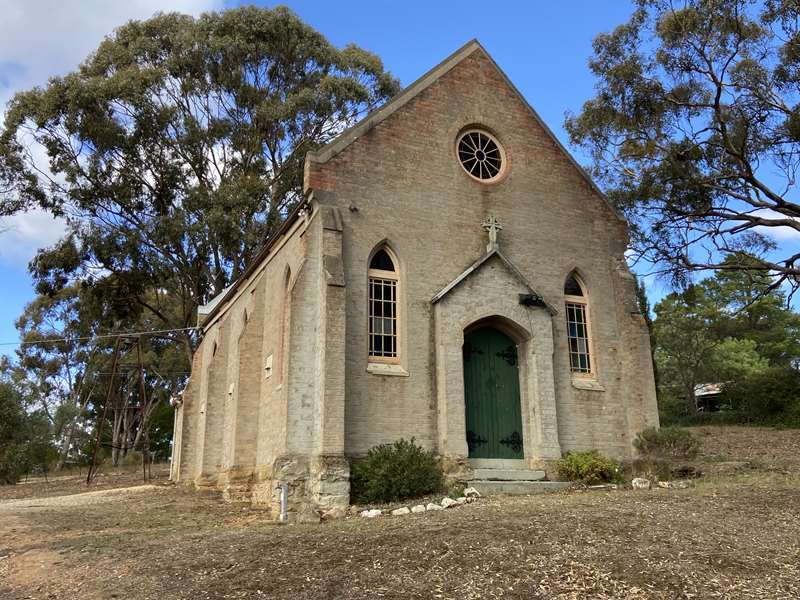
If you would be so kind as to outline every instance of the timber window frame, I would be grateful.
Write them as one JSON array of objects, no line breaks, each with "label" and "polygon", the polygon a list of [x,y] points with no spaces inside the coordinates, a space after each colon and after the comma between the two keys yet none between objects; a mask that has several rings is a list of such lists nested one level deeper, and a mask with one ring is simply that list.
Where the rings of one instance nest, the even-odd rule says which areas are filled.
[{"label": "timber window frame", "polygon": [[586,379],[594,379],[596,375],[596,356],[594,349],[589,304],[589,299],[586,293],[586,287],[580,277],[574,271],[565,280],[564,291],[565,319],[570,372],[573,378]]},{"label": "timber window frame", "polygon": [[496,137],[484,129],[474,127],[461,131],[456,141],[456,155],[463,170],[469,177],[484,184],[497,182],[505,175],[507,162],[505,150]]},{"label": "timber window frame", "polygon": [[399,261],[396,254],[384,243],[372,254],[369,262],[367,290],[367,349],[368,363],[373,364],[398,365],[401,363],[401,323],[403,315],[401,309],[401,282]]}]

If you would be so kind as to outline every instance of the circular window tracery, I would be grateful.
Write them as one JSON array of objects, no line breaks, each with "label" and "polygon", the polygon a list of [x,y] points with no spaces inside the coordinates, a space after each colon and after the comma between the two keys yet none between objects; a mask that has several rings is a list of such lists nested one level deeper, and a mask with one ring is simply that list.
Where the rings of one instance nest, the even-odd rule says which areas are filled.
[{"label": "circular window tracery", "polygon": [[504,157],[501,148],[494,138],[482,130],[470,130],[463,133],[460,137],[457,144],[458,157],[462,166],[468,174],[477,179],[485,181],[492,180],[498,177],[502,173]]}]

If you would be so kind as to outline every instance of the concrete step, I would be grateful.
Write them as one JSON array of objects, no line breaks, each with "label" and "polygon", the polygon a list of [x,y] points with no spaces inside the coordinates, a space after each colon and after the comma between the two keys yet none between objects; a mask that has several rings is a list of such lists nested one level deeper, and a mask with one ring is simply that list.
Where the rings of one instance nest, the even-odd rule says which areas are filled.
[{"label": "concrete step", "polygon": [[515,481],[537,481],[545,478],[545,472],[541,470],[519,469],[501,469],[476,468],[472,471],[475,480]]},{"label": "concrete step", "polygon": [[471,480],[467,485],[474,488],[483,495],[505,494],[514,495],[526,495],[543,493],[562,490],[569,488],[573,485],[571,482],[547,481],[506,481],[484,480]]},{"label": "concrete step", "polygon": [[474,469],[527,469],[526,461],[522,459],[469,459],[468,461],[470,466]]}]

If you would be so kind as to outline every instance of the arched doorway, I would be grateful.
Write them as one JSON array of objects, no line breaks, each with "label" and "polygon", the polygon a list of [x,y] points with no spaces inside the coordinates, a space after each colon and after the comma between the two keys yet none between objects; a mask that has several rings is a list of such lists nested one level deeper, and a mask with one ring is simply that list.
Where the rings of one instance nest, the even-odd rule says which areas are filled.
[{"label": "arched doorway", "polygon": [[484,326],[465,333],[463,349],[463,361],[467,444],[470,458],[509,459],[520,459],[524,457],[522,430],[517,349],[515,342],[503,332],[493,326]]}]

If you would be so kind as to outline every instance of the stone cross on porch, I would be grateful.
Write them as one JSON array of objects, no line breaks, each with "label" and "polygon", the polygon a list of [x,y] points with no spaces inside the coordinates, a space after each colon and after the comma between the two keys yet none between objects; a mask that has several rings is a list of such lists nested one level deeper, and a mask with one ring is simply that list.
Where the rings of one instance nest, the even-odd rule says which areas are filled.
[{"label": "stone cross on porch", "polygon": [[487,246],[487,253],[499,248],[497,236],[498,232],[503,229],[502,225],[497,220],[494,216],[489,216],[483,221],[482,225],[489,235],[489,242]]}]

